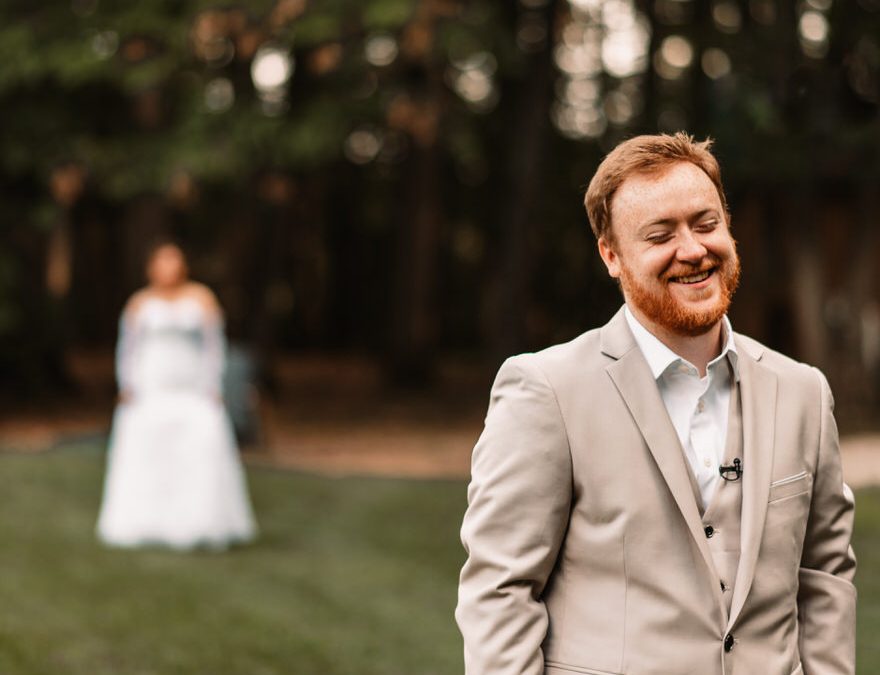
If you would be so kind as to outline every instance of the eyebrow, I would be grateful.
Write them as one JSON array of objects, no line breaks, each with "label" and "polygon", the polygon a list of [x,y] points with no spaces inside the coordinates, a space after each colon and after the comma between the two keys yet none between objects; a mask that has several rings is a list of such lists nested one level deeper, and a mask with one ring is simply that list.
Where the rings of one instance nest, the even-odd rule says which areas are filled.
[{"label": "eyebrow", "polygon": [[[669,218],[662,218],[647,222],[638,228],[638,233],[641,233],[645,230],[653,226],[667,226],[675,223],[677,219]],[[688,222],[693,222],[698,221],[707,215],[712,215],[716,217],[720,217],[720,215],[716,209],[712,208],[699,210],[688,217]]]}]

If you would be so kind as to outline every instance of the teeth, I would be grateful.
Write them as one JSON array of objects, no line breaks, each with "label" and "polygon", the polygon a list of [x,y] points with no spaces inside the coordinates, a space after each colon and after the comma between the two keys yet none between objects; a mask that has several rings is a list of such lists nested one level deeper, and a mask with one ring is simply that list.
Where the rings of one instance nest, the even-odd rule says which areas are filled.
[{"label": "teeth", "polygon": [[678,282],[688,284],[693,283],[697,283],[705,279],[710,275],[710,271],[708,270],[703,272],[689,276],[684,276],[677,279]]}]

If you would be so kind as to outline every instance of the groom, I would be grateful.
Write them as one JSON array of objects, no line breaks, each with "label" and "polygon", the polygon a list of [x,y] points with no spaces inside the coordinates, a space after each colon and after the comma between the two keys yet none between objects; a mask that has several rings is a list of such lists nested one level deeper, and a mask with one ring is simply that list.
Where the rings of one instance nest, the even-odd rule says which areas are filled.
[{"label": "groom", "polygon": [[620,283],[625,305],[608,324],[561,345],[508,359],[497,375],[483,432],[475,448],[462,539],[469,557],[462,571],[456,616],[464,638],[466,671],[470,675],[804,675],[852,675],[855,671],[855,559],[850,547],[854,497],[842,478],[831,392],[823,375],[733,331],[726,314],[741,273],[719,170],[708,144],[680,134],[631,138],[610,152],[587,188],[586,207],[606,269]]}]

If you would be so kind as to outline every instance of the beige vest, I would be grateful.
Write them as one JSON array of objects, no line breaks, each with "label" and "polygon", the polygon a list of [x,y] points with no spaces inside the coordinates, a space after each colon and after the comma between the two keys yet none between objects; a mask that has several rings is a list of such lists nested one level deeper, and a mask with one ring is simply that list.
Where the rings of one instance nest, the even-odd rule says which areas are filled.
[{"label": "beige vest", "polygon": [[[741,542],[740,533],[742,502],[742,479],[731,481],[721,479],[707,508],[703,509],[698,485],[688,464],[691,482],[702,517],[702,522],[727,610],[729,616],[736,575],[740,558]],[[739,458],[745,466],[743,455],[743,440],[741,407],[739,387],[736,383],[731,393],[726,442],[723,464],[729,466],[733,464],[733,458]]]}]

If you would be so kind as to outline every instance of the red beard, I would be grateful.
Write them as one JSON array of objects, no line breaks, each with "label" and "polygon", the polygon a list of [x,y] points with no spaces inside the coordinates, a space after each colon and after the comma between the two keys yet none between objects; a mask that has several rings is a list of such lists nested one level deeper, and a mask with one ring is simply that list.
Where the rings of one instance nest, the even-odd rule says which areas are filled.
[{"label": "red beard", "polygon": [[[714,273],[718,275],[721,285],[721,296],[712,307],[701,310],[694,310],[680,304],[672,295],[666,285],[671,275],[665,275],[662,280],[664,287],[659,292],[643,286],[625,266],[621,271],[620,282],[626,298],[652,322],[674,333],[693,337],[705,334],[727,313],[740,279],[740,263],[738,257],[734,252],[734,256],[719,266]],[[680,276],[697,273],[701,270],[684,271]]]}]

